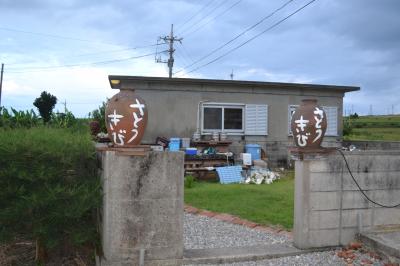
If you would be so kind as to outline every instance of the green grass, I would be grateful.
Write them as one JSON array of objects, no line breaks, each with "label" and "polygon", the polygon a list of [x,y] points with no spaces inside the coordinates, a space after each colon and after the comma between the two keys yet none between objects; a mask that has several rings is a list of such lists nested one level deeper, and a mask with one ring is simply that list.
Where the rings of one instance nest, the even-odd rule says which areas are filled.
[{"label": "green grass", "polygon": [[370,140],[375,141],[373,140],[380,141],[400,141],[400,128],[353,128],[352,132],[349,136],[345,136],[344,139],[347,140]]},{"label": "green grass", "polygon": [[223,213],[227,213],[238,216],[241,218],[265,225],[280,225],[288,229],[292,228],[293,224],[294,182],[292,171],[291,173],[270,185],[263,184],[261,185],[252,185],[238,184],[222,185],[218,183],[200,182],[196,182],[193,187],[185,190],[185,203],[198,208]]},{"label": "green grass", "polygon": [[361,116],[357,119],[353,119],[345,118],[349,122],[353,129],[350,135],[344,137],[345,140],[372,140],[383,141],[400,141],[400,115],[394,115],[390,116],[388,115],[386,116]]}]

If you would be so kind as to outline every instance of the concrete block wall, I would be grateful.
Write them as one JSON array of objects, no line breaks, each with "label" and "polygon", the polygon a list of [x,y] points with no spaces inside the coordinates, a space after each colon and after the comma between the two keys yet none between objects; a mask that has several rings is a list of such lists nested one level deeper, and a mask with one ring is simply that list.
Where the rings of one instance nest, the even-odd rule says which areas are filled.
[{"label": "concrete block wall", "polygon": [[103,202],[101,234],[104,256],[99,259],[97,264],[102,266],[121,265],[140,265],[140,253],[144,251],[144,265],[148,266],[159,265],[181,265],[183,256],[183,164],[184,156],[182,152],[149,152],[144,156],[133,156],[119,155],[114,151],[102,151],[102,169],[101,173],[103,184]]},{"label": "concrete block wall", "polygon": [[357,149],[364,150],[400,150],[400,141],[343,141],[343,147],[348,147],[351,145],[355,145]]},{"label": "concrete block wall", "polygon": [[[368,201],[359,191],[352,179],[341,156],[336,152],[332,152],[326,159],[295,161],[295,208],[294,231],[294,242],[297,247],[305,248],[335,246],[348,244],[360,230],[366,230],[389,225],[400,225],[400,208],[382,208]],[[353,175],[361,187],[371,199],[385,205],[392,205],[400,203],[400,151],[362,151],[345,153],[348,162]]]}]

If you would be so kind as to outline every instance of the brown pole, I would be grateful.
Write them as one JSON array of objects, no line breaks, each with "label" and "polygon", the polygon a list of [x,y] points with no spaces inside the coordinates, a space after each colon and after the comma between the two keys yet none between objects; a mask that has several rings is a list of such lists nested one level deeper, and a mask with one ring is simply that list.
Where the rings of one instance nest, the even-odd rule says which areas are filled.
[{"label": "brown pole", "polygon": [[4,63],[2,63],[1,67],[0,82],[0,108],[1,106],[1,101],[2,89],[3,77],[4,67]]}]

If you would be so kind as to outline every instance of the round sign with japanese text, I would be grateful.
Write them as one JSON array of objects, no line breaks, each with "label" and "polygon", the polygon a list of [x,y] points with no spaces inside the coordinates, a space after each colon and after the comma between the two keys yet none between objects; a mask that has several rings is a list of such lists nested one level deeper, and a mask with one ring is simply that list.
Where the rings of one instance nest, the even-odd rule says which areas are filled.
[{"label": "round sign with japanese text", "polygon": [[111,139],[115,146],[124,147],[131,147],[139,145],[144,134],[148,118],[147,107],[143,99],[137,96],[133,90],[122,90],[112,97],[107,103],[105,114],[106,125],[109,137]]},{"label": "round sign with japanese text", "polygon": [[321,148],[321,144],[326,131],[327,125],[327,120],[326,115],[322,107],[317,105],[317,100],[313,99],[304,99],[301,104],[294,112],[291,119],[291,131],[293,135],[294,141],[297,147],[304,148],[316,149]]}]

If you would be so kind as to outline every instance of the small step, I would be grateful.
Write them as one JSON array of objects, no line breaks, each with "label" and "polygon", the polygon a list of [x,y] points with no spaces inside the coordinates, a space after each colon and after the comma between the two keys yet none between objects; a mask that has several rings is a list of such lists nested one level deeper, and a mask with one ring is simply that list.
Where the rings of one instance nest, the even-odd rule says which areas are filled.
[{"label": "small step", "polygon": [[360,233],[359,238],[364,244],[382,255],[392,262],[400,263],[400,227],[385,227],[387,228],[382,228],[375,230]]},{"label": "small step", "polygon": [[317,251],[322,251],[327,249],[319,249],[301,250],[289,245],[279,244],[275,244],[271,245],[261,245],[241,247],[227,247],[221,248],[199,249],[190,249],[184,250],[184,255],[183,264],[219,264],[259,260],[277,258],[290,256],[294,256]]}]

